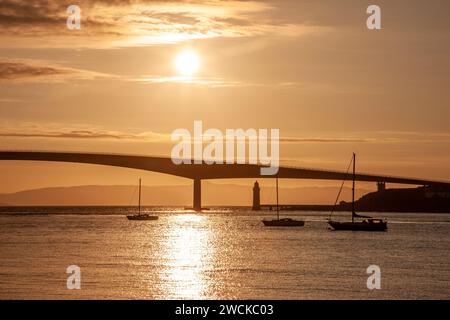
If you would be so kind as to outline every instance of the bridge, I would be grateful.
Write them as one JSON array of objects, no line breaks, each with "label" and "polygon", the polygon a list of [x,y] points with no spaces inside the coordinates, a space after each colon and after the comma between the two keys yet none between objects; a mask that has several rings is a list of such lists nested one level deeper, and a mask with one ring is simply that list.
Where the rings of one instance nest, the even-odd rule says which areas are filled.
[{"label": "bridge", "polygon": [[[265,166],[260,165],[246,164],[181,164],[177,165],[173,163],[171,158],[133,155],[90,153],[64,152],[22,151],[0,151],[0,160],[25,161],[43,161],[79,163],[102,165],[137,169],[167,174],[187,178],[193,180],[193,209],[198,211],[201,210],[201,181],[209,179],[248,178],[270,178],[274,176],[261,175],[260,169]],[[300,168],[281,166],[276,176],[279,178],[300,179],[335,180],[344,180],[348,177],[346,172]],[[450,182],[428,180],[409,178],[357,173],[354,178],[359,181],[416,185],[439,186],[450,187]]]}]

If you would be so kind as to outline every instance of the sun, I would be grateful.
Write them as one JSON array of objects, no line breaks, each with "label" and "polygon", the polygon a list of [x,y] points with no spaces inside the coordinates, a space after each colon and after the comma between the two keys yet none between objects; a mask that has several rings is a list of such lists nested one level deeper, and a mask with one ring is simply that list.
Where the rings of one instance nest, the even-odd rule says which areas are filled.
[{"label": "sun", "polygon": [[176,56],[175,61],[175,67],[177,71],[180,75],[187,76],[191,76],[197,72],[200,66],[200,59],[197,53],[192,50],[188,49],[182,51]]}]

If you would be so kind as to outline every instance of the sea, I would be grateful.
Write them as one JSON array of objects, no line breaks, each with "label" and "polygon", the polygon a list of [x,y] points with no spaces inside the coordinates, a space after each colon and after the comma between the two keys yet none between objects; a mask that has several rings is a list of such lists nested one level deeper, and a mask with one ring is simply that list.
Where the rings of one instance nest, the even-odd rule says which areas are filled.
[{"label": "sea", "polygon": [[[420,213],[374,213],[370,215],[388,219],[388,232],[331,231],[327,226],[328,212],[295,211],[280,212],[280,216],[305,220],[305,226],[296,228],[264,227],[262,219],[274,219],[275,213],[270,211],[255,212],[244,208],[214,208],[198,213],[181,208],[145,207],[143,211],[159,216],[156,221],[129,221],[125,215],[136,212],[134,207],[2,207],[0,211],[0,299],[267,299],[286,300],[309,299],[450,299],[450,214]],[[348,220],[350,216],[347,211],[333,214],[333,219]],[[73,287],[74,275],[79,283],[79,289]]]}]

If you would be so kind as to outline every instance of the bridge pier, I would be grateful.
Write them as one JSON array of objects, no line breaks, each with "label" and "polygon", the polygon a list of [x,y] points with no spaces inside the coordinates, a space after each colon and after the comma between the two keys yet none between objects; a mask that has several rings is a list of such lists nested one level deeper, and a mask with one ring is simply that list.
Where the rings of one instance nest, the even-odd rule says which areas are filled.
[{"label": "bridge pier", "polygon": [[386,183],[384,182],[377,182],[377,190],[378,192],[382,192],[386,190]]},{"label": "bridge pier", "polygon": [[202,210],[201,203],[201,179],[197,178],[194,179],[193,196],[193,209],[196,211],[200,211]]}]

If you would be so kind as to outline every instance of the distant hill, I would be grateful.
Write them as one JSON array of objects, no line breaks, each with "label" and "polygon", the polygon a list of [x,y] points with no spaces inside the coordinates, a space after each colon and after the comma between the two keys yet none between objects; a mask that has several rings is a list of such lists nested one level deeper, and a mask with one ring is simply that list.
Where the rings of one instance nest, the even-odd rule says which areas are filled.
[{"label": "distant hill", "polygon": [[[418,188],[398,189],[387,189],[383,191],[373,192],[365,195],[356,202],[356,208],[361,211],[395,212],[450,212],[450,190],[431,187],[416,187]],[[342,207],[350,208],[351,204],[342,204]]]},{"label": "distant hill", "polygon": [[[137,201],[137,190],[136,186],[119,185],[113,186],[89,185],[87,186],[58,187],[35,189],[5,194],[0,194],[0,203],[6,203],[10,205],[118,205],[135,205]],[[220,184],[204,181],[202,185],[202,205],[251,205],[252,199],[252,187],[232,184]],[[188,206],[192,205],[192,185],[177,185],[173,186],[142,186],[142,205],[161,205]],[[333,187],[286,187],[280,189],[280,203],[291,204],[332,204],[335,199],[338,189]],[[275,188],[262,187],[261,192],[261,203],[275,203]],[[351,196],[350,188],[343,188],[341,199],[348,200]],[[358,197],[368,192],[368,190],[357,190]]]}]

